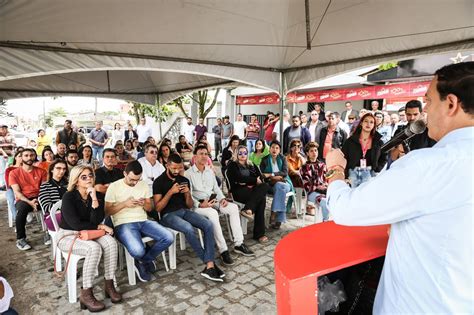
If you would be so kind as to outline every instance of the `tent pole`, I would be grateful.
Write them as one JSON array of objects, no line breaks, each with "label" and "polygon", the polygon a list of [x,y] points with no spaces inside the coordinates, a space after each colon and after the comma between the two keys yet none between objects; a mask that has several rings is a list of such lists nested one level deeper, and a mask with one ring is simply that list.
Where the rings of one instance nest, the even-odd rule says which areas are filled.
[{"label": "tent pole", "polygon": [[[280,118],[279,122],[280,126],[280,133],[279,137],[281,145],[283,146],[283,132],[284,134],[283,125],[283,120],[284,118],[283,113],[285,104],[286,96],[284,89],[284,73],[280,72],[279,92],[280,96],[280,104],[279,108]],[[283,153],[283,149],[282,147],[282,151]]]},{"label": "tent pole", "polygon": [[157,106],[158,119],[159,131],[159,136],[160,142],[162,139],[162,127],[161,114],[161,110],[159,94],[157,94],[159,93],[155,94],[155,106]]}]

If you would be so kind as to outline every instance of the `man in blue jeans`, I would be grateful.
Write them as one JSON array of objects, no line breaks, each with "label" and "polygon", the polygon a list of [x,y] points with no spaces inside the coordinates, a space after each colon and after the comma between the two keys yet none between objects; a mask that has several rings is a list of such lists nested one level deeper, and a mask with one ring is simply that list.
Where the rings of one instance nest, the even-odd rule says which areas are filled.
[{"label": "man in blue jeans", "polygon": [[[152,273],[156,270],[155,259],[159,255],[173,243],[174,238],[171,232],[156,222],[147,219],[147,212],[152,211],[151,194],[148,185],[144,182],[140,180],[143,171],[141,164],[137,161],[133,161],[128,163],[124,171],[124,178],[111,183],[107,190],[105,198],[105,208],[107,215],[111,215],[115,228],[116,234],[119,240],[126,248],[130,254],[135,260],[135,270],[138,277],[143,283],[151,280]],[[146,247],[141,240],[145,236],[152,238],[156,242],[150,247]]]},{"label": "man in blue jeans", "polygon": [[92,159],[95,159],[99,161],[99,165],[102,165],[102,160],[104,148],[108,141],[108,136],[106,131],[102,129],[102,121],[97,121],[95,124],[95,129],[90,132],[89,139],[92,144],[92,151],[93,149]]},{"label": "man in blue jeans", "polygon": [[[192,211],[193,205],[193,201],[190,190],[190,183],[188,179],[180,175],[183,169],[183,162],[180,156],[176,154],[172,154],[168,159],[167,165],[167,170],[156,179],[153,184],[153,196],[155,204],[155,208],[161,215],[161,223],[165,226],[183,233],[193,249],[206,266],[200,274],[207,279],[214,281],[222,282],[225,275],[221,269],[214,263],[214,258],[215,254],[214,249],[215,243],[212,223],[206,218]],[[203,232],[204,249],[196,235],[195,228],[199,229]]]}]

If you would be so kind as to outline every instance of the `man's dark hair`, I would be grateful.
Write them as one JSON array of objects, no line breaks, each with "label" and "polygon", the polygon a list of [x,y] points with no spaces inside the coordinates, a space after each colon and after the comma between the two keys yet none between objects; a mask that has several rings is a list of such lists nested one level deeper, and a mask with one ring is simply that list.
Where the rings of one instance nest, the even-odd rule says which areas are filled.
[{"label": "man's dark hair", "polygon": [[437,77],[437,90],[440,95],[440,100],[445,100],[448,94],[453,94],[458,97],[464,112],[474,116],[474,62],[463,62],[461,63],[448,65],[439,69],[434,73]]},{"label": "man's dark hair", "polygon": [[193,154],[196,155],[199,150],[206,150],[209,154],[208,149],[208,147],[206,145],[201,144],[197,145],[194,149]]},{"label": "man's dark hair", "polygon": [[181,164],[183,161],[179,154],[174,153],[170,155],[168,159],[168,163],[170,163]]},{"label": "man's dark hair", "polygon": [[154,144],[149,143],[149,145],[148,143],[145,147],[145,152],[146,152],[151,148],[155,148],[158,152],[158,147]]},{"label": "man's dark hair", "polygon": [[300,116],[298,115],[294,115],[293,114],[292,119],[296,118],[300,119]]},{"label": "man's dark hair", "polygon": [[251,116],[256,116],[254,117],[258,116],[254,113],[252,113]]},{"label": "man's dark hair", "polygon": [[24,148],[22,151],[22,153],[27,152],[31,152],[35,154],[36,156],[36,151],[34,149],[30,148]]},{"label": "man's dark hair", "polygon": [[79,155],[77,150],[76,150],[71,149],[66,152],[66,157],[67,157],[72,154],[77,154]]},{"label": "man's dark hair", "polygon": [[67,123],[72,124],[72,121],[68,119],[64,121]]},{"label": "man's dark hair", "polygon": [[335,112],[330,113],[337,118],[340,118],[340,116],[339,112],[333,111]]},{"label": "man's dark hair", "polygon": [[416,100],[411,100],[407,102],[405,106],[406,109],[411,108],[409,109],[418,108],[421,113],[422,111],[422,103],[420,101]]},{"label": "man's dark hair", "polygon": [[131,172],[132,172],[136,175],[138,175],[142,174],[143,170],[143,169],[140,163],[136,160],[135,160],[128,163],[127,164],[124,171],[128,174]]},{"label": "man's dark hair", "polygon": [[111,152],[114,153],[115,156],[117,156],[117,153],[115,149],[109,148],[105,148],[107,149],[104,149],[102,156],[103,157],[105,157],[105,155],[107,152]]},{"label": "man's dark hair", "polygon": [[403,107],[405,106],[401,107],[398,109],[398,113],[405,111],[406,111],[405,107]]}]

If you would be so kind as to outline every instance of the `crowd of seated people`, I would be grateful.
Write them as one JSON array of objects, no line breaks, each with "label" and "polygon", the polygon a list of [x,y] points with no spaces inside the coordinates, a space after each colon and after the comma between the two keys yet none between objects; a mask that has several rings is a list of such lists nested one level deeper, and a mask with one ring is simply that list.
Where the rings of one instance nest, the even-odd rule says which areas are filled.
[{"label": "crowd of seated people", "polygon": [[[352,111],[347,117],[348,124],[342,121],[339,113],[319,112],[311,115],[311,120],[293,116],[293,124],[286,128],[282,143],[274,139],[253,139],[250,146],[236,134],[222,134],[222,152],[215,152],[215,157],[220,157],[221,174],[217,173],[211,153],[212,148],[205,133],[192,143],[182,134],[174,145],[166,138],[159,142],[142,132],[149,132],[142,123],[138,140],[136,131],[130,125],[121,138],[119,131],[114,133],[113,148],[101,148],[98,134],[93,146],[71,137],[69,126],[61,132],[55,151],[45,144],[38,159],[36,150],[17,147],[5,173],[8,207],[15,220],[17,246],[21,251],[33,248],[27,240],[27,222],[31,222],[31,213],[42,211],[46,222],[49,218],[49,213],[55,203],[62,199],[59,220],[60,225],[58,248],[85,256],[80,303],[82,308],[97,311],[104,309],[106,305],[94,297],[93,286],[100,260],[104,260],[104,295],[115,303],[122,301],[122,297],[113,284],[117,261],[117,242],[121,243],[135,260],[135,271],[141,282],[151,281],[156,268],[155,260],[174,240],[171,230],[183,233],[202,264],[199,274],[210,281],[222,282],[226,275],[216,262],[216,256],[226,266],[234,265],[233,253],[245,256],[255,256],[254,252],[245,241],[241,223],[241,216],[253,222],[252,238],[261,244],[269,241],[268,226],[277,231],[285,223],[293,200],[286,196],[296,188],[304,189],[308,202],[305,210],[308,215],[315,215],[316,206],[321,208],[324,222],[330,218],[325,195],[327,190],[325,156],[330,149],[341,148],[347,159],[347,180],[355,187],[364,183],[383,169],[389,157],[381,151],[382,144],[395,134],[401,123],[395,119],[386,119],[381,122],[381,112],[360,111],[357,121]],[[82,230],[102,230],[104,234],[93,240],[74,240],[76,232]],[[232,247],[228,246],[220,220],[223,215],[228,218]],[[266,129],[279,123],[276,115],[270,114],[262,132],[271,135]],[[265,215],[267,196],[271,196],[270,224],[266,226]],[[153,238],[153,246],[145,246],[141,239],[145,236]],[[196,229],[202,230],[202,240],[197,236]],[[45,235],[44,244],[50,244],[49,236]],[[408,112],[412,112],[419,109],[413,105]],[[220,183],[225,178],[226,186]]]}]

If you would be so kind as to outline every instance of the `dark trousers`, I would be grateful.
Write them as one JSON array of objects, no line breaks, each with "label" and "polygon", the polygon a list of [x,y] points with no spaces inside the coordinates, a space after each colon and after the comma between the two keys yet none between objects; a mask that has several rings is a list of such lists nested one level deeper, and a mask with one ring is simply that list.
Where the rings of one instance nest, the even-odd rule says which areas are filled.
[{"label": "dark trousers", "polygon": [[215,138],[214,142],[215,154],[215,159],[217,160],[219,155],[222,151],[222,140],[219,138]]},{"label": "dark trousers", "polygon": [[[32,207],[27,203],[24,201],[17,201],[15,205],[17,211],[16,220],[17,239],[27,238],[26,237],[26,229],[25,229],[27,218],[28,213],[33,211],[33,207]],[[37,207],[38,211],[42,211],[41,210],[38,205]]]},{"label": "dark trousers", "polygon": [[270,187],[267,183],[263,183],[252,188],[251,189],[245,186],[239,187],[232,190],[232,195],[235,200],[242,203],[245,203],[245,209],[250,209],[254,214],[254,218],[253,239],[257,240],[261,237],[265,235],[265,219],[266,197]]}]

